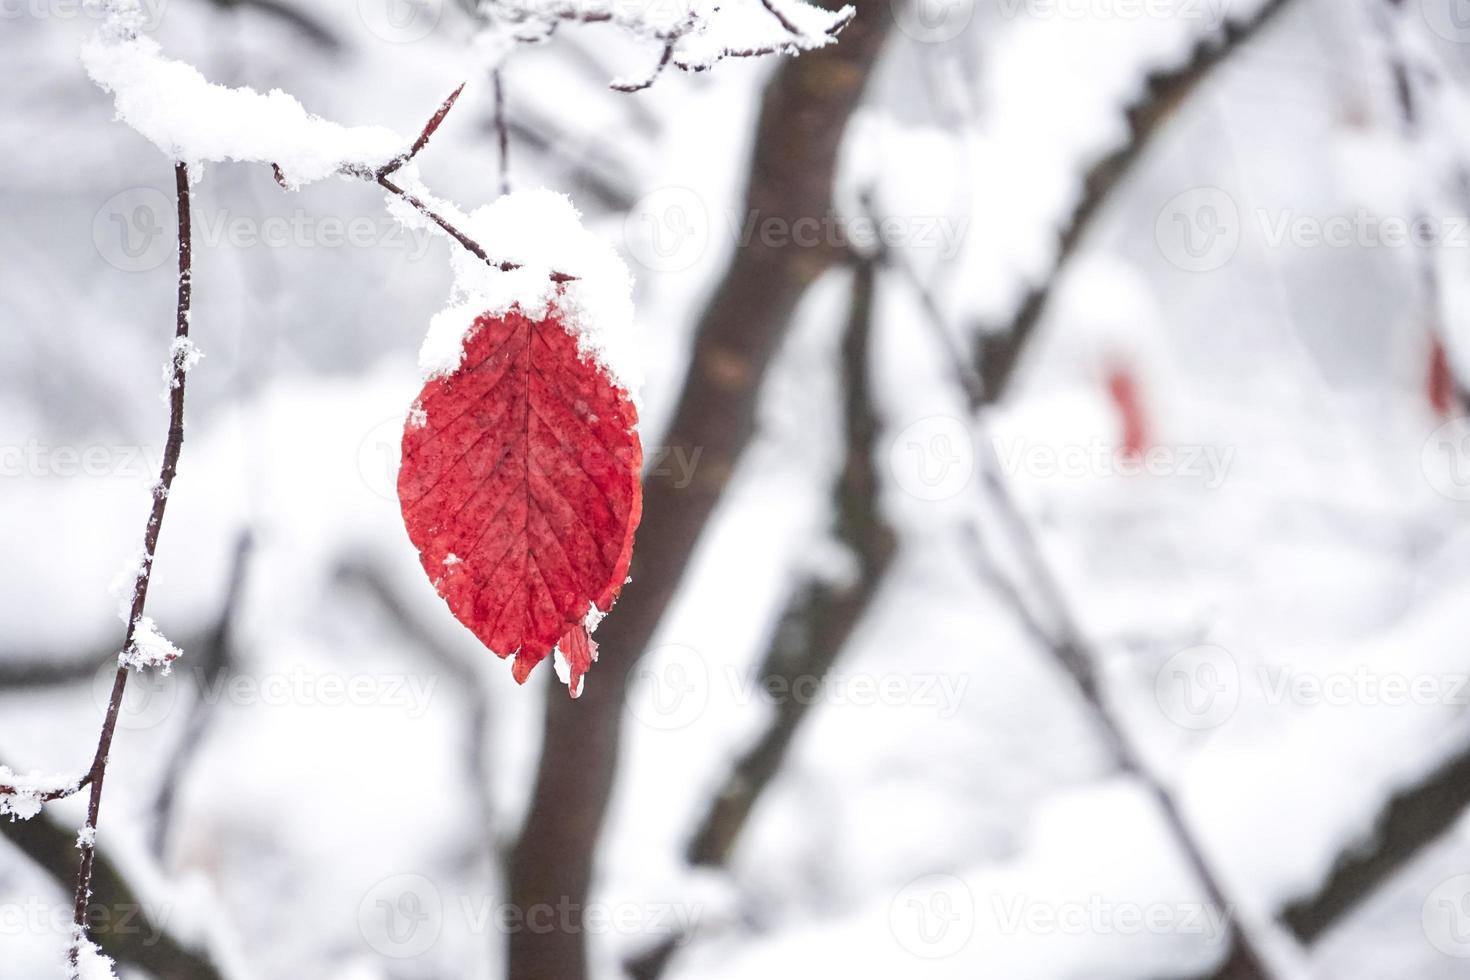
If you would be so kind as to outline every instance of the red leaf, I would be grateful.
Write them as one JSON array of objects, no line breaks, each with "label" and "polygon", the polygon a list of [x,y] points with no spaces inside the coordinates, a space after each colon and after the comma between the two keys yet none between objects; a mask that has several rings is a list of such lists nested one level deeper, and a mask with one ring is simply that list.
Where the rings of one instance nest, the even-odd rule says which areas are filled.
[{"label": "red leaf", "polygon": [[457,618],[502,659],[514,655],[513,673],[518,683],[558,645],[569,663],[573,696],[596,653],[584,625],[592,606],[606,613],[626,579],[635,529],[641,516],[641,445],[636,431],[637,415],[624,390],[600,367],[583,356],[555,308],[543,320],[530,320],[514,309],[503,316],[479,316],[465,338],[463,362],[453,374],[430,380],[419,395],[404,431],[398,491],[406,527],[431,581]]}]

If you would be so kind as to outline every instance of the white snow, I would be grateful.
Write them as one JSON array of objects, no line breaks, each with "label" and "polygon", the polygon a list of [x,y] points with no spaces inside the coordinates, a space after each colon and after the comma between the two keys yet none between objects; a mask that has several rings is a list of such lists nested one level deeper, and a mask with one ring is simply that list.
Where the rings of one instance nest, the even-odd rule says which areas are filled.
[{"label": "white snow", "polygon": [[113,961],[102,953],[95,944],[84,940],[79,944],[76,971],[76,980],[117,980],[113,967]]},{"label": "white snow", "polygon": [[142,36],[112,38],[104,31],[82,47],[83,65],[94,82],[115,96],[117,117],[155,144],[167,156],[189,163],[197,180],[200,164],[209,161],[237,161],[279,165],[287,181],[294,186],[333,176],[349,165],[375,169],[389,161],[409,144],[395,132],[383,127],[346,127],[310,114],[294,97],[276,88],[264,94],[247,87],[232,88],[211,83],[191,65],[165,57],[156,41]]},{"label": "white snow", "polygon": [[[465,335],[479,315],[503,313],[515,308],[531,318],[544,316],[553,305],[577,338],[580,351],[601,367],[636,400],[641,380],[639,345],[634,328],[631,274],[615,250],[599,236],[586,229],[569,197],[546,189],[515,191],[453,223],[484,249],[493,261],[517,263],[521,267],[507,272],[490,266],[456,242],[451,243],[455,283],[449,307],[434,317],[419,353],[419,368],[425,380],[454,372],[463,360]],[[395,216],[414,227],[433,227],[420,214],[395,196],[388,197]],[[577,277],[573,282],[557,283],[551,277],[553,271]]]},{"label": "white snow", "polygon": [[119,655],[119,663],[131,669],[140,670],[151,668],[161,668],[166,674],[173,662],[182,655],[182,651],[165,637],[158,629],[153,619],[148,616],[141,616],[136,623],[132,646]]},{"label": "white snow", "polygon": [[[995,436],[1046,450],[1111,439],[1116,424],[1093,373],[1107,351],[1146,356],[1169,442],[1237,450],[1226,482],[1208,493],[1179,480],[1011,476],[1103,661],[1119,711],[1247,905],[1273,907],[1320,882],[1335,855],[1365,839],[1386,797],[1466,745],[1462,707],[1276,704],[1273,680],[1289,675],[1455,676],[1467,550],[1466,507],[1425,487],[1418,453],[1434,424],[1413,418],[1420,368],[1395,352],[1419,345],[1413,262],[1389,253],[1265,250],[1253,236],[1256,207],[1318,214],[1442,205],[1391,132],[1392,93],[1381,64],[1344,28],[1348,5],[1323,4],[1254,44],[1172,118],[1063,281],[1014,399],[993,418]],[[825,541],[836,399],[832,350],[805,342],[802,323],[840,324],[847,286],[839,276],[827,302],[798,317],[762,397],[760,429],[644,662],[636,667],[616,796],[592,902],[704,908],[696,939],[670,963],[669,980],[843,972],[846,977],[1128,977],[1203,973],[1206,946],[1176,937],[1007,933],[1013,912],[1088,911],[1095,893],[1142,909],[1200,899],[1137,785],[1111,779],[1084,711],[996,594],[976,583],[950,540],[972,497],[931,503],[895,489],[888,448],[912,421],[962,409],[903,288],[881,288],[877,355],[885,508],[902,524],[902,555],[835,675],[970,681],[957,713],[944,719],[918,705],[818,705],[741,841],[731,873],[690,872],[682,856],[692,821],[771,712],[750,681],[795,571],[849,566]],[[260,532],[238,638],[245,675],[424,674],[428,647],[334,573],[343,560],[380,560],[424,623],[479,667],[484,653],[448,618],[403,539],[391,470],[405,406],[419,388],[412,353],[448,279],[396,255],[297,248],[209,251],[220,273],[200,295],[199,334],[230,384],[200,386],[149,607],[180,641],[218,621],[235,532]],[[355,978],[382,974],[382,955],[364,946],[353,911],[398,897],[374,886],[407,869],[435,878],[445,927],[423,968],[483,980],[504,974],[492,940],[460,911],[466,897],[495,896],[498,882],[463,859],[468,848],[520,826],[542,728],[541,699],[489,668],[478,685],[440,685],[428,712],[230,703],[181,788],[175,829],[161,862],[132,842],[143,869],[189,887],[177,909],[212,950],[237,942],[250,973]],[[0,30],[0,49],[17,67],[0,125],[11,145],[3,233],[21,268],[0,299],[7,364],[43,359],[56,387],[8,386],[1,447],[89,440],[94,408],[61,397],[64,381],[153,457],[92,480],[49,474],[4,480],[6,541],[19,559],[0,594],[15,635],[5,655],[79,658],[118,642],[103,589],[146,512],[162,418],[153,399],[167,300],[156,277],[94,273],[64,243],[130,175],[159,173],[155,146],[103,121],[113,111],[74,65],[82,26],[20,19]],[[961,262],[929,262],[956,324],[1006,318],[1018,290],[1044,272],[1087,163],[1123,136],[1121,109],[1149,68],[1178,63],[1195,31],[1161,18],[1067,20],[1010,1],[975,5],[976,26],[950,46],[916,45],[894,33],[844,184],[872,183],[887,214],[970,218]],[[658,42],[644,40],[631,61],[593,47],[604,35],[566,24],[555,43],[519,52],[508,73],[510,105],[558,141],[560,152],[513,143],[512,176],[570,190],[592,229],[615,241],[625,218],[615,197],[689,187],[710,210],[710,246],[687,271],[639,276],[638,315],[649,326],[649,429],[670,412],[699,308],[735,246],[725,218],[739,209],[766,63],[669,78],[636,99],[606,94],[604,66],[635,75]],[[256,9],[172,4],[157,40],[222,83],[247,72],[338,118],[414,120],[456,82],[463,32],[392,47],[366,34],[354,5],[304,0],[347,44],[328,73],[307,43]],[[1312,972],[1336,980],[1454,974],[1419,922],[1426,895],[1466,864],[1463,823],[1333,932],[1339,956]],[[5,697],[3,759],[63,771],[87,749],[101,709],[85,683]],[[1213,732],[1183,731],[1156,703],[1156,667],[1199,630],[1240,658],[1242,692],[1235,715]],[[1247,225],[1240,255],[1220,273],[1182,275],[1161,257],[1153,220],[1172,195],[1202,185],[1229,189]],[[109,791],[107,845],[138,835],[178,727],[129,710]],[[979,903],[973,938],[949,960],[904,956],[892,920],[928,873],[958,878]],[[424,166],[462,201],[494,191],[495,149],[478,125],[446,125]],[[283,201],[257,168],[216,168],[200,204],[240,210]],[[4,951],[17,976],[58,976],[65,924],[51,936],[11,936]],[[1452,351],[1470,351],[1470,295],[1460,249],[1442,249]],[[495,754],[472,781],[457,750],[482,698]],[[644,933],[587,937],[597,975],[613,976]],[[393,805],[341,822],[342,801],[390,770]],[[12,908],[53,885],[24,861],[8,863],[3,903]],[[1445,143],[1470,133],[1464,104],[1425,109]],[[327,206],[358,207],[364,187],[313,188]],[[153,674],[133,680],[158,711],[184,690],[145,688]],[[470,803],[482,783],[492,797],[491,834]],[[611,204],[585,192],[585,175],[613,188]],[[285,880],[302,901],[278,901]]]},{"label": "white snow", "polygon": [[[721,60],[750,51],[774,51],[794,53],[836,43],[834,32],[854,16],[854,9],[848,5],[833,11],[796,0],[781,0],[773,5],[781,14],[777,17],[758,0],[719,2],[715,0],[679,0],[642,4],[629,3],[569,2],[562,0],[513,0],[495,5],[495,12],[516,25],[539,23],[544,29],[562,20],[609,20],[625,31],[658,43],[674,42],[673,63],[690,70],[706,70]],[[623,84],[634,79],[620,79],[614,84]],[[789,31],[783,19],[797,30]]]},{"label": "white snow", "polygon": [[573,698],[579,697],[585,684],[585,674],[579,681],[576,687],[572,689],[571,680],[571,668],[568,660],[558,646],[553,652],[553,666],[559,682],[568,687]]},{"label": "white snow", "polygon": [[703,23],[703,29],[683,37],[675,47],[674,61],[682,67],[699,70],[706,69],[723,59],[744,51],[774,49],[791,54],[839,42],[840,35],[834,36],[833,31],[855,15],[854,7],[848,6],[832,11],[792,0],[777,5],[783,16],[800,31],[793,34],[759,3],[749,2],[718,5]]},{"label": "white snow", "polygon": [[[117,616],[124,624],[128,623],[132,610],[132,606],[139,580],[149,562],[147,552],[141,547],[133,551],[109,581],[107,589],[117,602]],[[155,479],[150,495],[157,493],[158,486]]]},{"label": "white snow", "polygon": [[33,771],[19,774],[6,766],[0,764],[0,786],[12,787],[17,792],[0,795],[0,816],[8,816],[14,819],[28,819],[39,813],[43,805],[42,797],[49,793],[74,785],[76,780],[58,774]]},{"label": "white snow", "polygon": [[169,383],[171,388],[178,385],[173,376],[176,368],[185,374],[194,368],[204,356],[202,352],[194,341],[188,337],[177,337],[171,345],[169,363],[165,370],[165,380]]}]

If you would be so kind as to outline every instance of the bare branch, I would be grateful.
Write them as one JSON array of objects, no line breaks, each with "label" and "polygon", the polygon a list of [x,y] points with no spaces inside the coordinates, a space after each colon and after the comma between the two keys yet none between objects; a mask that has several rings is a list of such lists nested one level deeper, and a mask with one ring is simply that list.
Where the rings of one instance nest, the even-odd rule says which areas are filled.
[{"label": "bare branch", "polygon": [[[92,924],[89,934],[105,953],[121,963],[134,965],[158,980],[223,980],[223,975],[204,952],[197,952],[182,944],[167,930],[173,909],[166,905],[149,902],[132,889],[118,867],[109,858],[104,847],[95,854],[89,915]],[[60,826],[43,814],[24,821],[0,821],[0,835],[38,866],[62,888],[70,886],[77,852],[75,833]]]},{"label": "bare branch", "polygon": [[[507,272],[522,268],[520,264],[492,259],[483,247],[461,231],[419,198],[398,186],[387,176],[378,176],[377,182],[391,193],[399,197],[423,215],[428,218],[465,248],[480,259],[495,268]],[[551,272],[550,279],[555,282],[562,283],[576,281],[577,277],[558,272]]]},{"label": "bare branch", "polygon": [[[1369,840],[1355,840],[1339,854],[1330,877],[1313,893],[1297,899],[1284,909],[1281,918],[1300,940],[1310,944],[1363,903],[1383,883],[1451,829],[1461,814],[1470,806],[1470,750],[1450,759],[1418,784],[1395,795],[1387,803]],[[1401,32],[1406,11],[1398,0],[1387,0],[1371,12],[1382,38],[1390,82],[1397,99],[1400,126],[1405,140],[1412,143],[1422,140],[1422,103],[1430,99],[1433,85],[1443,83],[1431,66],[1411,66]],[[1419,259],[1424,311],[1431,334],[1444,334],[1444,312],[1441,307],[1439,274],[1432,253],[1425,252]],[[1463,409],[1467,394],[1457,378],[1455,395]],[[1432,86],[1415,84],[1416,68],[1422,70]]]},{"label": "bare branch", "polygon": [[[427,123],[409,150],[378,168],[360,164],[347,164],[340,168],[341,175],[372,181],[408,204],[482,261],[502,271],[512,271],[523,267],[518,263],[492,259],[483,247],[428,204],[393,181],[390,177],[424,148],[452,109],[464,87],[463,82],[441,105]],[[289,181],[279,165],[272,164],[273,174],[277,183],[284,188],[289,188]],[[576,281],[577,277],[553,271],[550,275],[552,281],[560,283]]]},{"label": "bare branch", "polygon": [[654,68],[642,81],[634,83],[626,83],[614,82],[609,86],[614,90],[625,93],[633,93],[650,88],[657,80],[673,59],[675,47],[675,41],[666,41],[663,47],[661,56]]},{"label": "bare branch", "polygon": [[[970,402],[982,473],[983,486],[1030,583],[1046,611],[1044,616],[1034,611],[1017,586],[1006,586],[1003,591],[1027,629],[1050,652],[1089,710],[1118,768],[1147,787],[1212,906],[1223,912],[1239,906],[1229,900],[1221,878],[1191,830],[1170,790],[1149,770],[1112,705],[1096,668],[1098,657],[1081,630],[1062,585],[1051,568],[1035,534],[1005,480],[985,418],[997,388],[983,389],[960,359],[954,364],[954,373]],[[1233,927],[1228,976],[1241,980],[1263,980],[1274,975],[1238,922]],[[1005,581],[977,526],[971,525],[966,537],[977,572],[988,582]],[[939,315],[938,303],[926,296],[920,301],[927,320]],[[930,324],[940,338],[949,338],[950,331],[941,319]],[[886,253],[893,265],[907,266],[900,253]],[[906,267],[905,278],[918,287],[919,277]],[[1007,370],[1014,371],[1017,360],[1011,359]]]},{"label": "bare branch", "polygon": [[803,33],[798,26],[781,10],[777,7],[773,0],[760,0],[766,10],[780,22],[783,28],[791,34],[799,36]]},{"label": "bare branch", "polygon": [[[879,478],[875,451],[880,425],[873,407],[868,379],[872,314],[877,274],[874,260],[864,258],[855,267],[851,305],[842,351],[845,463],[832,492],[836,536],[857,559],[857,579],[836,585],[811,579],[802,585],[786,610],[760,669],[762,679],[782,678],[793,686],[799,677],[823,678],[837,659],[889,569],[896,550],[896,535],[879,508]],[[733,767],[693,836],[686,854],[691,865],[725,866],[757,800],[783,764],[793,738],[812,707],[809,699],[787,698],[776,704],[776,718]]]},{"label": "bare branch", "polygon": [[53,789],[37,792],[33,789],[7,785],[0,785],[0,796],[12,796],[23,795],[42,803],[52,802],[68,798],[78,793],[91,783],[91,773],[89,772],[74,780],[65,783]]},{"label": "bare branch", "polygon": [[1143,95],[1126,112],[1131,135],[1125,145],[1094,164],[1084,179],[1084,194],[1060,230],[1058,251],[1052,269],[1027,295],[1007,325],[975,328],[978,344],[972,364],[993,400],[999,401],[1015,374],[1014,363],[1046,313],[1062,269],[1079,249],[1091,227],[1126,176],[1149,149],[1175,108],[1195,93],[1216,68],[1282,16],[1296,0],[1268,0],[1250,19],[1240,22],[1227,21],[1222,38],[1207,38],[1198,44],[1191,59],[1181,68],[1152,76]]},{"label": "bare branch", "polygon": [[[599,629],[603,654],[598,673],[578,702],[556,695],[548,699],[542,753],[530,806],[511,862],[510,903],[521,908],[562,901],[585,909],[594,854],[615,775],[623,717],[622,698],[627,679],[678,587],[698,540],[755,430],[757,392],[793,310],[808,286],[840,256],[835,249],[784,249],[758,239],[739,249],[700,317],[691,365],[664,441],[669,446],[703,450],[697,478],[690,484],[652,473],[645,482],[644,519],[630,577],[616,611]],[[790,221],[825,214],[831,208],[833,172],[843,130],[862,93],[892,21],[886,0],[859,0],[865,14],[848,29],[842,43],[782,64],[764,92],[745,207]],[[581,929],[542,935],[511,934],[509,974],[520,980],[584,980],[588,973]]]},{"label": "bare branch", "polygon": [[[425,125],[420,134],[408,151],[391,161],[377,172],[377,178],[389,176],[415,158],[428,144],[432,137],[454,106],[464,89],[467,83],[462,82],[444,101]],[[498,73],[497,71],[497,98],[499,98]]]},{"label": "bare branch", "polygon": [[613,9],[592,11],[574,7],[544,8],[528,11],[501,4],[501,14],[514,23],[541,21],[554,25],[559,22],[590,24],[610,23],[663,45],[660,61],[644,80],[634,83],[614,82],[610,86],[613,90],[627,93],[641,91],[650,87],[670,64],[683,71],[696,73],[709,70],[718,62],[733,58],[749,58],[769,55],[799,53],[835,39],[851,22],[855,13],[851,11],[834,21],[821,35],[809,35],[771,0],[761,0],[762,5],[774,16],[793,39],[744,49],[723,48],[711,56],[702,57],[699,61],[688,61],[677,56],[677,45],[681,40],[702,30],[705,22],[693,13],[681,23],[671,28],[651,30],[636,18],[621,15]]},{"label": "bare branch", "polygon": [[[183,414],[186,376],[191,362],[188,349],[192,287],[192,252],[189,179],[186,164],[175,163],[178,221],[178,291],[174,340],[170,348],[169,400],[170,404],[169,428],[160,475],[153,489],[153,502],[145,528],[143,553],[134,584],[122,650],[126,653],[134,648],[136,630],[144,615],[153,562],[169,494],[175,476],[183,438]],[[88,908],[96,850],[96,836],[106,768],[130,669],[119,661],[93,761],[86,774],[76,782],[40,796],[41,801],[61,799],[79,792],[84,786],[90,789],[85,826],[77,841],[80,858],[77,872],[74,905],[75,940],[69,954],[71,966],[75,972],[81,942],[87,938]],[[14,795],[21,791],[14,786],[0,787],[0,793]]]},{"label": "bare branch", "polygon": [[[158,539],[182,447],[185,386],[190,360],[188,353],[192,289],[192,248],[189,177],[186,163],[175,163],[178,226],[178,273],[175,335],[169,352],[172,366],[169,381],[170,416],[168,433],[159,480],[154,487],[152,508],[145,528],[143,554],[135,582],[123,647],[125,652],[133,648],[135,632],[144,613]],[[96,836],[107,764],[130,668],[120,662],[115,678],[90,775],[90,790],[86,820],[77,844],[80,853],[74,905],[75,938],[68,958],[74,972],[77,967],[80,946],[87,938],[88,912],[96,853]]]}]

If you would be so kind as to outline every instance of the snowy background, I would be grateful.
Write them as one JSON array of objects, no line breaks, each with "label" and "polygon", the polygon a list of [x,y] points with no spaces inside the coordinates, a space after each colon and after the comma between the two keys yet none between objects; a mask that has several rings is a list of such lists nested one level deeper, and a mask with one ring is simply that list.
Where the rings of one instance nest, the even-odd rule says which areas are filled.
[{"label": "snowy background", "polygon": [[[823,246],[844,246],[800,299],[760,388],[757,427],[647,652],[605,647],[587,682],[591,698],[610,660],[644,658],[620,686],[622,741],[590,891],[557,909],[518,907],[506,873],[536,779],[546,699],[567,697],[544,667],[523,687],[450,616],[421,573],[394,499],[396,449],[427,325],[450,293],[452,242],[399,224],[370,183],[325,180],[288,193],[258,164],[207,164],[194,191],[195,297],[187,436],[158,555],[148,611],[185,655],[169,676],[134,678],[112,755],[99,843],[122,883],[97,935],[124,977],[505,978],[510,934],[575,933],[592,977],[753,978],[1451,978],[1470,963],[1470,423],[1454,377],[1470,378],[1470,12],[1460,0],[887,0],[859,5],[858,18],[894,19],[857,111],[803,125],[846,126]],[[97,19],[69,0],[0,0],[0,542],[0,762],[22,771],[79,772],[91,758],[121,636],[111,584],[136,548],[167,426],[162,370],[172,329],[174,209],[170,161],[122,122],[78,60]],[[751,215],[745,196],[764,89],[790,59],[727,60],[706,72],[666,71],[647,92],[608,90],[656,65],[660,46],[605,25],[567,25],[504,62],[512,187],[563,191],[632,271],[645,443],[661,448],[710,292],[753,235],[772,234],[783,262],[823,250]],[[324,118],[412,134],[461,80],[470,85],[417,167],[435,193],[469,210],[496,199],[500,178],[485,19],[448,0],[148,0],[148,35],[217,83],[284,89]],[[845,459],[841,354],[873,217],[888,218],[871,310],[874,495],[898,546],[832,668],[768,690],[761,669],[792,595],[816,582],[841,593],[860,563],[834,523],[833,486]],[[62,836],[60,852],[0,825],[0,979],[63,977],[80,800],[29,820]],[[722,866],[692,867],[686,848],[737,759],[795,702],[801,725]],[[953,357],[1005,332],[1037,286],[1048,298],[999,403],[971,411]],[[655,453],[676,486],[701,481],[698,446]],[[1064,633],[1095,674],[1100,694],[1084,697],[1059,658]],[[186,953],[165,969],[124,952],[167,945]],[[1225,962],[1243,934],[1263,962],[1251,973]],[[1149,101],[1151,80],[1184,76],[1185,98]]]}]

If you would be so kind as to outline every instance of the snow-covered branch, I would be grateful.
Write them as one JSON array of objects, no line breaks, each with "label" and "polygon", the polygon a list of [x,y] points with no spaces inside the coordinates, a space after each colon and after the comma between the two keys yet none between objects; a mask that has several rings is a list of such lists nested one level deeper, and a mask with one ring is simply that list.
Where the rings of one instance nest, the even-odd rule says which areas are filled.
[{"label": "snow-covered branch", "polygon": [[614,80],[609,87],[622,92],[638,92],[651,86],[669,65],[687,72],[703,72],[726,59],[802,53],[832,44],[856,14],[852,6],[829,10],[796,0],[738,0],[729,4],[698,0],[687,3],[635,5],[595,2],[566,2],[562,0],[492,0],[483,6],[490,16],[523,33],[527,27],[539,29],[541,38],[549,37],[559,23],[612,24],[637,37],[658,43],[662,52],[653,68],[639,80]]}]

